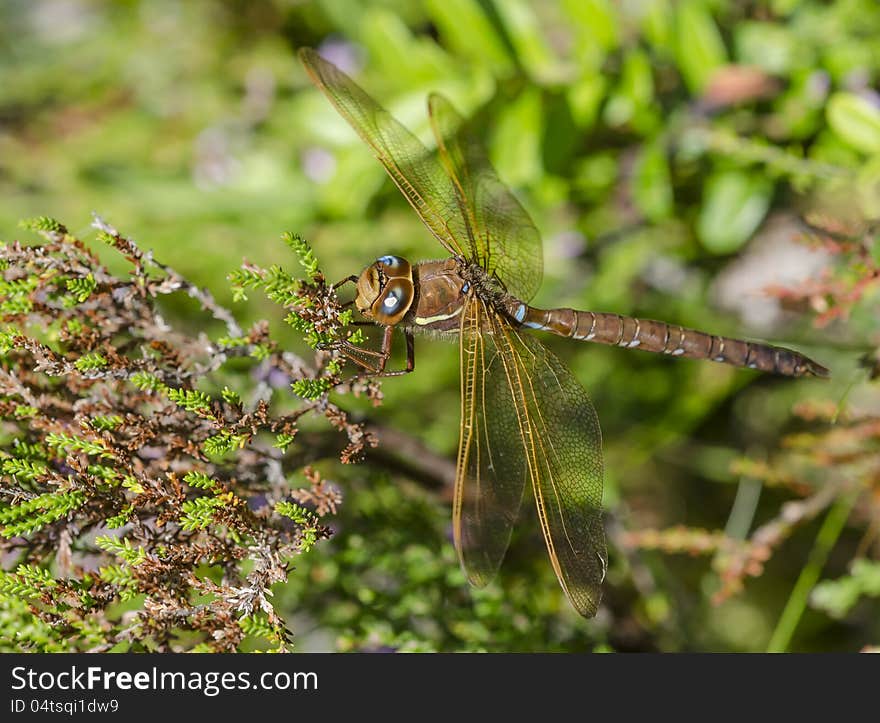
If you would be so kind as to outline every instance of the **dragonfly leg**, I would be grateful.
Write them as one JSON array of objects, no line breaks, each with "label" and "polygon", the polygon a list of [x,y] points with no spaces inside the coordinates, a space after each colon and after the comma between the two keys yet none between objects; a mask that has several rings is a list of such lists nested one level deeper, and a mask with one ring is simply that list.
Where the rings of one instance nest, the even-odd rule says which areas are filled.
[{"label": "dragonfly leg", "polygon": [[346,277],[332,285],[331,287],[334,291],[347,283],[351,282],[356,284],[358,279],[357,275],[351,275]]},{"label": "dragonfly leg", "polygon": [[[404,369],[386,371],[386,366],[391,356],[394,327],[386,325],[380,350],[376,351],[362,348],[346,342],[339,347],[340,351],[350,360],[366,371],[358,375],[354,379],[373,377],[384,377],[401,376],[414,371],[414,339],[412,334],[409,330],[404,331],[407,348],[406,364]],[[364,324],[372,324],[372,322],[364,322]]]},{"label": "dragonfly leg", "polygon": [[404,330],[407,348],[407,356],[405,368],[399,370],[385,371],[385,367],[391,355],[391,350],[394,328],[393,326],[386,326],[383,338],[381,349],[377,376],[389,377],[390,376],[401,376],[409,373],[414,370],[414,341],[412,332]]},{"label": "dragonfly leg", "polygon": [[412,332],[405,330],[404,333],[406,341],[407,350],[407,354],[405,372],[408,373],[413,371],[415,366],[414,339]]}]

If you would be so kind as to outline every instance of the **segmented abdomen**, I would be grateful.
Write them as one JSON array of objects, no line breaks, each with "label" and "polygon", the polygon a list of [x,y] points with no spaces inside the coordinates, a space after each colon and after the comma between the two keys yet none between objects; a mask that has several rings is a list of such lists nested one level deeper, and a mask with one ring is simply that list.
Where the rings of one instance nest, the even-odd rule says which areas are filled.
[{"label": "segmented abdomen", "polygon": [[608,313],[600,313],[562,308],[546,310],[531,307],[518,301],[511,300],[508,305],[508,314],[522,326],[576,339],[690,358],[710,360],[787,376],[829,376],[828,370],[800,353],[783,348],[710,334],[658,321],[640,319]]}]

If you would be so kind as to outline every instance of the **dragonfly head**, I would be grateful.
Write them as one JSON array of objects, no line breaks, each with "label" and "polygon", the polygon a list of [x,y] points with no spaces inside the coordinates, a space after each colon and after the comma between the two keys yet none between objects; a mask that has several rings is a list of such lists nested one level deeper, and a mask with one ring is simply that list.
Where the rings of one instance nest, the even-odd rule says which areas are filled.
[{"label": "dragonfly head", "polygon": [[399,323],[410,309],[415,297],[412,267],[408,261],[400,257],[392,256],[382,256],[364,270],[357,281],[357,295],[355,301],[357,308],[365,316],[383,325],[393,325]]}]

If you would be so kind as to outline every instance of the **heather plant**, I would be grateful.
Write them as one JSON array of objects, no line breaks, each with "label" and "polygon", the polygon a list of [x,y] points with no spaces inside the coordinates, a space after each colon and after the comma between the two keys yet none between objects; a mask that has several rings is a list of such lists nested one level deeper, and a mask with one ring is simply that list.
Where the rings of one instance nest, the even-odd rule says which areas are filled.
[{"label": "heather plant", "polygon": [[[879,3],[874,0],[678,0],[529,2],[525,0],[367,0],[348,4],[269,2],[231,13],[228,1],[0,2],[0,223],[5,239],[19,217],[47,212],[75,220],[88,208],[112,209],[113,217],[192,284],[143,298],[162,318],[158,349],[118,351],[128,364],[154,364],[166,353],[193,354],[168,368],[218,367],[178,380],[143,369],[167,387],[138,389],[110,375],[118,360],[100,342],[75,352],[58,339],[60,313],[76,318],[110,287],[85,265],[56,291],[72,305],[26,329],[20,320],[0,325],[37,341],[56,355],[39,384],[115,384],[146,399],[139,409],[153,426],[173,413],[191,420],[186,443],[207,448],[204,475],[235,488],[258,516],[280,500],[298,504],[336,532],[290,560],[296,568],[268,599],[295,631],[297,649],[492,650],[855,650],[878,642],[875,485],[871,476],[877,359],[875,221],[880,215]],[[468,118],[498,171],[532,215],[544,239],[544,274],[537,304],[617,312],[805,350],[833,372],[828,381],[793,381],[624,350],[547,340],[592,396],[602,422],[610,566],[600,613],[587,623],[570,617],[543,553],[537,522],[524,517],[497,580],[482,591],[469,590],[458,568],[450,537],[450,479],[459,431],[459,357],[454,345],[418,338],[415,371],[379,388],[364,378],[339,384],[332,366],[343,348],[322,329],[281,324],[273,298],[288,299],[288,246],[260,242],[287,228],[306,231],[330,280],[353,274],[382,253],[427,260],[443,253],[362,143],[308,80],[294,56],[300,46],[316,47],[350,74],[415,133],[430,139],[423,100],[439,90]],[[115,463],[59,437],[38,455],[12,441],[45,418],[67,420],[53,432],[91,443],[123,433],[105,407],[88,433],[71,423],[79,389],[50,413],[10,395],[4,481],[36,497],[47,490],[27,477],[66,455],[110,468]],[[28,563],[58,579],[54,545],[26,556],[27,544],[84,516],[98,501],[71,496],[29,515],[61,515],[38,530],[9,539],[1,565],[14,586],[39,582]],[[304,411],[291,430],[259,430],[242,446],[231,404],[253,414],[257,397],[269,400],[271,419]],[[72,546],[78,564],[123,565],[124,560],[92,543],[88,534],[133,536],[129,528],[105,529],[101,520]],[[5,271],[8,311],[43,302],[30,273]],[[233,307],[243,331],[197,307],[194,285],[211,288],[218,310],[245,294],[251,299]],[[286,497],[244,492],[262,473],[232,478],[238,465],[267,467]],[[346,494],[333,516],[310,499],[312,479]],[[365,465],[336,466],[350,440],[341,420],[358,420],[352,460],[375,441]],[[143,614],[144,593],[111,606],[111,619]],[[17,605],[16,621],[50,600],[5,596],[2,606]],[[94,249],[116,276],[130,263],[100,243]],[[144,257],[149,286],[179,283]],[[194,573],[222,585],[226,570],[203,562]],[[110,519],[137,497],[121,484],[105,494],[120,495]],[[204,397],[221,408],[224,425],[199,415]],[[176,476],[187,501],[214,493],[186,483]],[[244,255],[252,262],[235,272],[232,291],[222,280]],[[5,626],[4,642],[36,623]],[[179,533],[200,539],[215,532],[210,526]],[[16,346],[7,358],[31,360],[32,351]],[[321,294],[306,312],[322,323]],[[178,449],[173,465],[198,464]],[[142,460],[155,480],[160,460]],[[249,637],[240,647],[276,645]],[[128,325],[109,344],[127,343]]]},{"label": "heather plant", "polygon": [[[263,322],[244,332],[228,310],[97,217],[94,223],[99,240],[119,253],[129,265],[128,277],[114,276],[89,247],[54,219],[38,218],[24,224],[44,238],[43,244],[8,243],[0,248],[0,395],[0,650],[9,651],[234,651],[249,648],[290,649],[293,636],[272,602],[273,586],[287,580],[295,560],[331,535],[325,519],[341,503],[341,492],[310,465],[333,453],[333,443],[299,445],[300,424],[308,417],[323,417],[346,444],[337,453],[345,463],[358,458],[374,439],[327,398],[327,390],[340,385],[341,362],[333,343],[351,336],[342,330],[348,319],[302,238],[289,235],[284,238],[304,267],[307,278],[300,281],[282,270],[246,266],[231,276],[239,297],[246,288],[261,289],[289,312],[288,320],[318,349],[312,364],[277,347]],[[164,319],[160,301],[181,292],[193,298],[223,332],[216,338],[175,328]],[[236,389],[222,383],[224,367],[250,359],[252,375],[235,374]],[[371,384],[347,382],[348,390],[378,394]]]},{"label": "heather plant", "polygon": [[[816,520],[821,520],[814,542],[767,647],[772,651],[786,650],[808,604],[838,620],[845,618],[861,602],[880,596],[876,555],[880,514],[878,451],[880,447],[880,415],[877,410],[878,359],[874,345],[864,342],[857,368],[847,369],[849,387],[842,397],[813,396],[798,400],[790,411],[800,425],[782,438],[779,447],[760,457],[742,456],[731,463],[731,474],[787,496],[775,515],[755,526],[744,538],[721,531],[679,525],[662,530],[650,529],[625,532],[621,542],[634,549],[659,550],[673,554],[710,555],[718,583],[712,597],[716,605],[743,591],[748,579],[762,577],[772,556],[795,532]],[[880,273],[878,254],[880,242],[875,224],[855,223],[823,214],[809,214],[801,221],[803,239],[828,253],[829,263],[822,274],[795,287],[782,286],[768,290],[783,300],[810,305],[817,313],[815,322],[821,329],[835,323],[846,327],[838,330],[857,340],[875,338],[878,331],[874,302]],[[852,546],[845,575],[820,582],[824,566],[848,526],[857,531],[856,544]]]}]

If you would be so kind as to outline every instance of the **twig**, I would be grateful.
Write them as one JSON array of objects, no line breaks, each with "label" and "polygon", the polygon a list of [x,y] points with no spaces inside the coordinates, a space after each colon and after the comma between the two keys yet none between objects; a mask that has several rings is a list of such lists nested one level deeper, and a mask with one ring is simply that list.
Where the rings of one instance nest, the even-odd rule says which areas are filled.
[{"label": "twig", "polygon": [[[216,302],[212,294],[206,289],[196,286],[169,266],[154,259],[151,252],[142,252],[131,239],[126,237],[125,241],[129,249],[137,253],[137,259],[162,271],[177,288],[186,291],[189,296],[197,300],[216,319],[224,323],[230,336],[239,337],[243,335],[243,331],[230,311]],[[123,239],[118,231],[112,226],[103,220],[97,213],[93,212],[93,227],[118,239]]]},{"label": "twig", "polygon": [[432,451],[416,438],[395,429],[371,424],[366,428],[368,433],[374,436],[379,442],[378,447],[370,452],[370,457],[379,461],[389,468],[397,469],[415,481],[434,491],[439,491],[445,497],[451,497],[456,474],[455,464],[449,459]]}]

